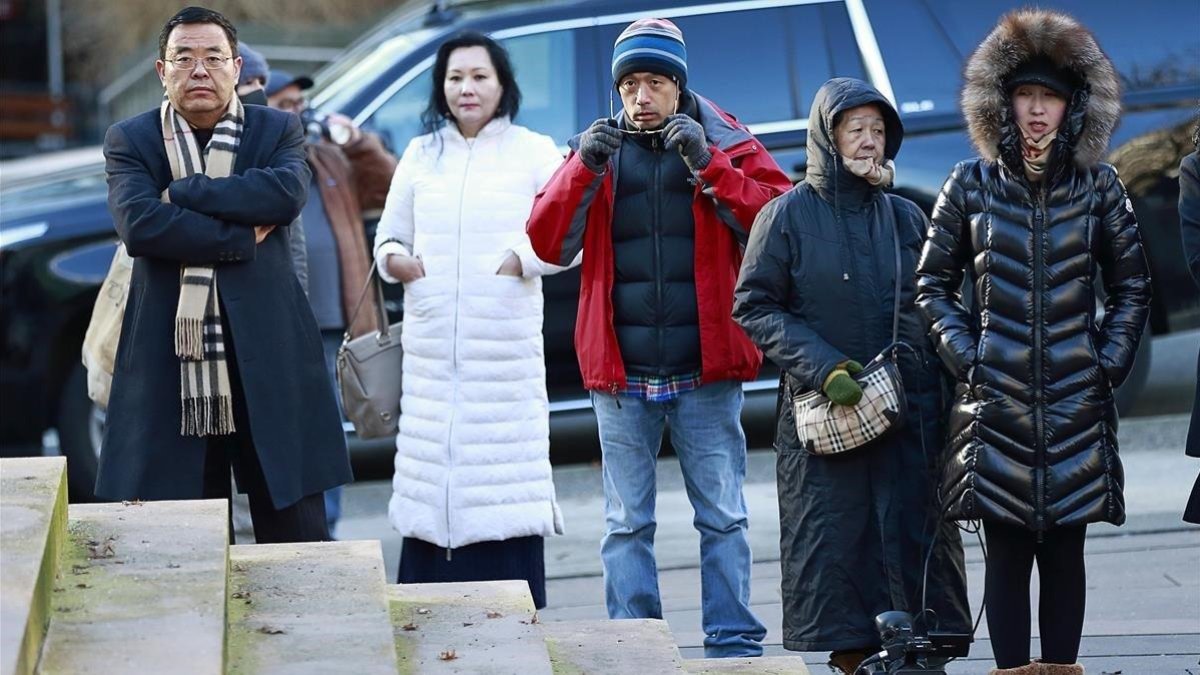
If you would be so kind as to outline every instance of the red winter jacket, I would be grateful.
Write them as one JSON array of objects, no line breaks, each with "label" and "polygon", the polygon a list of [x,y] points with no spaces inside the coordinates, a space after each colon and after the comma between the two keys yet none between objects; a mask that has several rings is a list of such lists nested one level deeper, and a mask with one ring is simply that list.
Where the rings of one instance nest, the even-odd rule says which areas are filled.
[{"label": "red winter jacket", "polygon": [[[701,346],[701,377],[704,384],[730,379],[751,380],[756,377],[763,357],[732,318],[733,291],[742,259],[742,250],[756,215],[767,202],[791,188],[790,180],[746,127],[711,102],[694,94],[712,159],[700,173],[692,206],[695,225],[694,263]],[[613,253],[612,241],[613,171],[594,174],[577,155],[578,136],[571,141],[572,153],[535,200],[527,230],[535,253],[544,261],[563,266],[571,263],[580,250],[584,250],[575,343],[585,388],[615,393],[626,386],[626,375],[612,321]],[[613,156],[610,166],[619,160]]]}]

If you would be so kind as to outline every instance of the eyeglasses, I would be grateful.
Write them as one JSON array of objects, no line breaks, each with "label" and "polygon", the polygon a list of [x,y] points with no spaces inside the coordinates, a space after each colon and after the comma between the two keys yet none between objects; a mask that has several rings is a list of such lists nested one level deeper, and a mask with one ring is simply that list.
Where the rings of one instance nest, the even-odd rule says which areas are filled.
[{"label": "eyeglasses", "polygon": [[210,55],[199,59],[191,56],[184,56],[173,59],[163,59],[173,64],[177,69],[187,71],[194,70],[197,64],[203,64],[206,71],[221,70],[233,57]]}]

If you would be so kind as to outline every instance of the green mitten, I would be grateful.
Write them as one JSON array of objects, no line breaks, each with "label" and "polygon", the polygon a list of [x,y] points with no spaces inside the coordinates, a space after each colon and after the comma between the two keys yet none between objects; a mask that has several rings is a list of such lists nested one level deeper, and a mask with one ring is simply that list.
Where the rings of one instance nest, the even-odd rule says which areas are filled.
[{"label": "green mitten", "polygon": [[839,368],[833,371],[826,380],[823,390],[830,400],[837,405],[850,406],[856,405],[861,399],[863,391],[860,385],[851,377],[846,369]]},{"label": "green mitten", "polygon": [[848,360],[841,363],[836,367],[846,370],[849,375],[853,376],[858,374],[864,370],[864,367],[856,361],[852,360]]}]

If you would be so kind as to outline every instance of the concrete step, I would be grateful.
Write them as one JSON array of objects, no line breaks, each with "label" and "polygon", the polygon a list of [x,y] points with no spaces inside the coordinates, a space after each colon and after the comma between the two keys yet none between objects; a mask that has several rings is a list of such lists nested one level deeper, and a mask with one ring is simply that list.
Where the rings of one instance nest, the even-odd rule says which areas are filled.
[{"label": "concrete step", "polygon": [[353,673],[361,675],[398,673],[386,598],[383,559],[378,540],[290,544],[266,544],[231,546],[229,550],[230,565],[227,639],[228,657],[227,674],[302,674]]},{"label": "concrete step", "polygon": [[802,657],[798,656],[778,656],[772,657],[717,659],[689,659],[684,661],[684,666],[687,672],[693,675],[722,675],[726,674],[749,675],[809,675],[809,671]]},{"label": "concrete step", "polygon": [[224,631],[228,533],[226,500],[209,500],[70,505],[69,540],[52,602],[51,622],[40,664],[40,673],[130,673],[219,674],[224,664]]},{"label": "concrete step", "polygon": [[490,675],[551,675],[550,659],[527,583],[523,581],[495,581],[489,582],[391,585],[388,589],[397,658],[403,673],[476,673]]},{"label": "concrete step", "polygon": [[667,623],[660,620],[639,619],[625,620],[554,621],[542,624],[555,675],[628,675],[636,673],[681,673],[686,672]]},{"label": "concrete step", "polygon": [[67,504],[66,465],[63,457],[0,459],[0,675],[28,674],[33,672],[44,640],[49,619],[49,608],[60,555],[66,539]]}]

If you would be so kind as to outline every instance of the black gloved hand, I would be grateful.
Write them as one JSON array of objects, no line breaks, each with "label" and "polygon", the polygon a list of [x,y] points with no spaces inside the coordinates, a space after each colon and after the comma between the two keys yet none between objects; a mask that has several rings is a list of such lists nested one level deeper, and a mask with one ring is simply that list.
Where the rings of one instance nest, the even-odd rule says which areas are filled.
[{"label": "black gloved hand", "polygon": [[677,148],[690,170],[697,172],[705,168],[711,159],[711,154],[708,149],[708,144],[702,126],[695,120],[685,114],[678,113],[668,117],[663,132],[664,147],[668,149]]},{"label": "black gloved hand", "polygon": [[609,158],[618,150],[622,141],[622,135],[611,118],[601,118],[592,123],[582,134],[578,153],[582,162],[591,170],[598,174],[603,173]]}]

